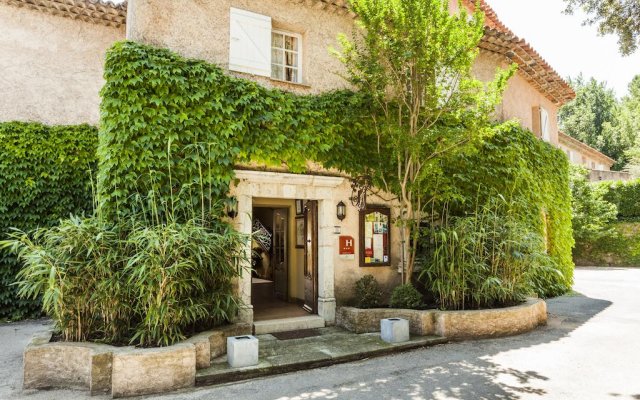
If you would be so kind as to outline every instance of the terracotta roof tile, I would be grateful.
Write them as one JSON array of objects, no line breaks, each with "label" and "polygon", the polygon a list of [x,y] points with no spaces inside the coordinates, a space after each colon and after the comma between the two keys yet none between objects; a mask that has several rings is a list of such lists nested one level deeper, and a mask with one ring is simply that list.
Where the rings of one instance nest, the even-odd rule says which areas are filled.
[{"label": "terracotta roof tile", "polygon": [[572,137],[568,135],[563,132],[559,131],[558,136],[559,142],[566,145],[577,147],[583,151],[602,160],[606,160],[609,164],[613,165],[616,161],[603,153],[581,141]]},{"label": "terracotta roof tile", "polygon": [[120,27],[125,25],[126,21],[127,6],[126,2],[118,4],[108,0],[0,0],[11,5],[37,10],[51,14],[98,24],[114,27]]},{"label": "terracotta roof tile", "polygon": [[[485,13],[485,35],[480,45],[481,49],[502,55],[519,66],[519,73],[531,84],[555,104],[560,106],[575,98],[575,92],[571,87],[550,65],[533,47],[524,40],[520,38],[503,23],[499,19],[496,13],[485,0],[479,0],[480,9]],[[469,8],[474,9],[476,2],[472,0],[464,0],[464,4]]]}]

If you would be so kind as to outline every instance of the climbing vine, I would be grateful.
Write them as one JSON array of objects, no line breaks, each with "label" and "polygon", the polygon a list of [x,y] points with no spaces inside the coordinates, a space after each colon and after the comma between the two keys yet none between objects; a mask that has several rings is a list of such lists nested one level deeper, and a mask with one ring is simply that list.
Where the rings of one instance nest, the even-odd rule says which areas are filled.
[{"label": "climbing vine", "polygon": [[[305,172],[309,160],[353,174],[364,172],[369,166],[387,164],[392,172],[393,161],[381,159],[375,146],[379,145],[370,123],[370,102],[363,95],[349,91],[337,91],[315,96],[303,96],[263,87],[255,82],[230,76],[217,66],[201,61],[184,58],[170,51],[127,41],[118,43],[108,52],[105,73],[106,84],[102,92],[98,185],[101,212],[110,218],[139,211],[141,195],[152,192],[160,198],[174,214],[207,207],[212,200],[227,197],[235,165],[250,162],[287,167],[291,172]],[[560,151],[541,141],[513,122],[496,126],[494,135],[470,152],[457,153],[442,160],[438,168],[432,168],[424,188],[434,205],[453,204],[462,212],[472,211],[473,205],[499,194],[520,204],[516,215],[546,237],[549,253],[555,262],[558,272],[541,277],[536,284],[540,295],[548,296],[565,292],[572,284],[572,249],[571,214],[567,159]]]},{"label": "climbing vine", "polygon": [[447,203],[453,213],[460,215],[476,212],[478,204],[486,204],[491,197],[502,196],[514,207],[510,215],[539,232],[546,240],[546,250],[556,266],[535,277],[533,284],[538,295],[545,297],[563,294],[571,288],[573,281],[573,264],[571,251],[574,244],[572,229],[571,196],[569,185],[569,163],[562,151],[538,139],[529,131],[520,127],[517,123],[511,122],[497,126],[495,135],[488,139],[472,155],[458,155],[444,160],[442,173],[433,183],[435,196],[440,204]]},{"label": "climbing vine", "polygon": [[350,136],[367,137],[356,109],[367,104],[360,95],[347,91],[332,92],[317,96],[301,96],[278,90],[270,90],[252,81],[228,76],[218,66],[202,61],[187,59],[169,51],[127,41],[115,44],[107,54],[105,70],[106,83],[102,90],[98,185],[101,210],[108,217],[135,212],[140,206],[139,195],[153,191],[176,213],[203,208],[202,191],[210,200],[226,197],[233,178],[233,167],[239,163],[253,162],[286,167],[293,172],[305,172],[308,160],[322,161],[329,166],[340,164],[341,169],[351,171],[362,168],[358,159],[336,157],[336,150],[344,145],[347,129]]},{"label": "climbing vine", "polygon": [[[91,175],[95,173],[96,163],[97,129],[88,125],[64,126],[48,126],[38,123],[6,122],[0,124],[0,211],[0,240],[5,240],[12,227],[29,232],[34,229],[56,225],[63,218],[67,218],[71,214],[79,215],[92,212]],[[40,302],[37,300],[17,298],[17,287],[13,285],[16,274],[21,266],[16,257],[4,249],[0,249],[0,319],[11,319],[15,320],[39,315]]]}]

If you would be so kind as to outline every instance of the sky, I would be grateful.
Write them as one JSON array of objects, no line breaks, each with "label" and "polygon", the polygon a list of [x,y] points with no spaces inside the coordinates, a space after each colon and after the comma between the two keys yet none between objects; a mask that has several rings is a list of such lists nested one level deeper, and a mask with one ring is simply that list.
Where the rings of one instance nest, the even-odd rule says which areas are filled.
[{"label": "sky", "polygon": [[565,4],[564,0],[537,0],[533,1],[517,0],[487,0],[502,22],[510,28],[515,34],[529,42],[554,69],[563,77],[576,77],[581,71],[586,78],[593,77],[600,81],[606,81],[609,87],[620,97],[628,93],[627,87],[632,78],[640,72],[640,50],[631,56],[623,57],[618,53],[617,36],[598,36],[597,26],[581,26],[585,14],[563,15]]}]

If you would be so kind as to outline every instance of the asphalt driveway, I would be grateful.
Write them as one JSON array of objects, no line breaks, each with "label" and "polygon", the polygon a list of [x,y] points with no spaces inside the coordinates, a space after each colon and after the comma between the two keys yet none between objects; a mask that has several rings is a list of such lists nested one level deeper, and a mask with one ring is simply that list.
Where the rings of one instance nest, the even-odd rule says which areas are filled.
[{"label": "asphalt driveway", "polygon": [[[583,268],[576,271],[575,290],[583,295],[566,296],[548,301],[549,325],[533,332],[516,337],[449,344],[392,356],[210,388],[203,388],[165,395],[161,399],[279,399],[283,400],[322,399],[551,399],[640,399],[640,269]],[[0,399],[83,399],[90,398],[81,392],[63,391],[21,391],[21,354],[32,333],[42,328],[43,320],[16,324],[0,325]]]}]

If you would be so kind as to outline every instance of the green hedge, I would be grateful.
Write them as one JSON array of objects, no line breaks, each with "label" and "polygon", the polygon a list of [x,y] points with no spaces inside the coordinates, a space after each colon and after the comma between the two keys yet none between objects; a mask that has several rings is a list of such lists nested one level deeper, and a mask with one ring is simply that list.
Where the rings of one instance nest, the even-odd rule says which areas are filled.
[{"label": "green hedge", "polygon": [[586,266],[629,266],[640,267],[640,223],[635,222],[615,222],[608,225],[610,233],[596,240],[577,242],[574,251],[574,257],[577,265]]},{"label": "green hedge", "polygon": [[[36,123],[9,122],[0,124],[0,240],[4,239],[11,228],[17,228],[28,231],[36,228],[55,225],[61,218],[68,217],[70,213],[79,214],[92,209],[91,175],[88,171],[95,170],[96,163],[97,129],[88,125],[52,127]],[[17,299],[16,289],[12,284],[20,267],[15,258],[6,251],[0,250],[0,319],[19,319],[39,314],[39,301]]]},{"label": "green hedge", "polygon": [[501,195],[514,205],[513,214],[516,218],[528,224],[547,238],[547,252],[553,259],[560,274],[548,272],[541,276],[537,276],[534,283],[538,295],[545,297],[560,295],[570,290],[573,282],[573,273],[572,248],[574,244],[571,221],[571,195],[569,187],[569,164],[562,151],[536,138],[531,132],[524,129],[515,123],[508,123],[498,127],[495,135],[484,143],[475,154],[458,156],[446,161],[443,174],[435,184],[438,190],[449,195],[445,199],[453,211],[459,214],[475,213],[478,204],[486,204],[491,197]]},{"label": "green hedge", "polygon": [[618,209],[618,219],[623,220],[640,220],[640,179],[628,181],[601,182],[596,185],[600,186],[604,191],[603,198],[607,201],[616,205]]},{"label": "green hedge", "polygon": [[[169,51],[131,42],[118,42],[107,53],[105,71],[106,83],[102,90],[98,185],[100,209],[108,218],[140,211],[138,195],[154,191],[173,213],[185,213],[194,208],[198,209],[210,200],[223,198],[227,195],[235,164],[251,161],[280,166],[284,164],[293,172],[304,172],[307,160],[331,160],[335,155],[334,149],[342,144],[345,130],[357,131],[359,123],[346,119],[359,114],[353,109],[361,104],[357,94],[350,92],[334,92],[316,96],[299,96],[278,90],[269,90],[252,81],[231,77],[218,67],[203,61],[187,59]],[[359,162],[345,157],[341,161],[343,169],[358,168]],[[207,200],[200,197],[202,187],[207,194]]]}]

